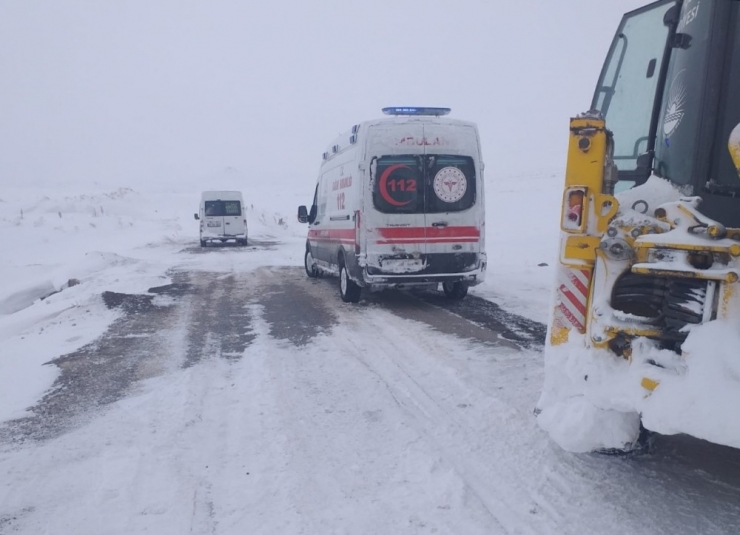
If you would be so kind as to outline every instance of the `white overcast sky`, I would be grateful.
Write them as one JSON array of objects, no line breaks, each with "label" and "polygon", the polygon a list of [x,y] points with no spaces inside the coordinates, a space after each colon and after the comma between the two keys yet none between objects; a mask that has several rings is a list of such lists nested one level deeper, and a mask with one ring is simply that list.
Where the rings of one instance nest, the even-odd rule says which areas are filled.
[{"label": "white overcast sky", "polygon": [[266,180],[287,181],[311,192],[322,153],[335,135],[358,122],[380,116],[380,107],[394,105],[451,106],[453,117],[475,121],[480,126],[488,176],[560,168],[564,161],[569,116],[587,109],[604,56],[623,12],[643,6],[644,0],[320,0],[313,2],[302,0],[0,0],[0,185],[96,182],[111,187],[166,177],[206,175],[231,167]]}]

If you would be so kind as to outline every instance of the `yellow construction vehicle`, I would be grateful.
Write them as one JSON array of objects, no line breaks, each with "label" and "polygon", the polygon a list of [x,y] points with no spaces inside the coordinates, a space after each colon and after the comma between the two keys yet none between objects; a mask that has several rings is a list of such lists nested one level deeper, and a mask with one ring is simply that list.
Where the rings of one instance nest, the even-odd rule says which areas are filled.
[{"label": "yellow construction vehicle", "polygon": [[740,116],[740,0],[660,0],[625,15],[610,47],[589,112],[571,119],[556,282],[545,357],[545,385],[536,411],[540,425],[563,447],[572,451],[627,450],[635,447],[642,429],[668,434],[683,433],[740,448],[740,418],[729,404],[740,403]]}]

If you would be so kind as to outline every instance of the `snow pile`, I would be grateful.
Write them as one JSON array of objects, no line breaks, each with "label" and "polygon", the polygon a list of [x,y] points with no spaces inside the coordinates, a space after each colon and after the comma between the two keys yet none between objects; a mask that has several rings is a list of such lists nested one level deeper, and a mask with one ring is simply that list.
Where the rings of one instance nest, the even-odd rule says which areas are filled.
[{"label": "snow pile", "polygon": [[[564,449],[575,452],[584,452],[608,449],[630,449],[638,439],[640,419],[646,428],[664,434],[686,433],[716,443],[740,448],[740,423],[732,407],[740,406],[740,362],[737,357],[737,349],[740,345],[740,331],[737,326],[720,319],[694,328],[683,345],[684,355],[657,348],[654,343],[646,339],[636,340],[632,364],[604,350],[585,350],[583,337],[577,337],[565,345],[547,348],[545,386],[537,406],[541,409],[537,422]],[[660,384],[652,393],[641,385],[644,377]]]},{"label": "snow pile", "polygon": [[640,394],[635,388],[624,390],[631,383],[624,379],[631,371],[628,361],[616,357],[605,350],[585,350],[585,337],[572,334],[569,342],[564,345],[547,347],[545,363],[545,382],[538,406],[538,422],[541,428],[550,434],[551,438],[566,450],[574,452],[587,452],[608,449],[627,449],[636,442],[639,432],[639,415],[630,409],[635,393]]},{"label": "snow pile", "polygon": [[[740,360],[737,355],[740,344],[740,328],[737,322],[731,323],[721,319],[693,328],[683,347],[683,366],[677,369],[651,367],[650,372],[652,378],[659,381],[660,385],[653,394],[643,399],[641,409],[644,425],[650,429],[665,434],[684,432],[717,443],[740,448],[740,422],[734,409],[740,406]],[[646,359],[661,363],[661,359],[675,357],[670,352],[654,349],[646,355]],[[643,370],[648,371],[649,364],[643,364]]]}]

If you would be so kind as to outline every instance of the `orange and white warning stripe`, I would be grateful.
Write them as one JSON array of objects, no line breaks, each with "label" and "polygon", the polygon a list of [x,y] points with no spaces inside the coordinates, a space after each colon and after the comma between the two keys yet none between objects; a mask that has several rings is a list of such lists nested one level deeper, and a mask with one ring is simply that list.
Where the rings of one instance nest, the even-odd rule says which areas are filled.
[{"label": "orange and white warning stripe", "polygon": [[591,277],[591,271],[587,269],[578,269],[562,268],[559,271],[558,284],[558,299],[557,310],[563,318],[567,320],[570,324],[578,329],[581,333],[585,332],[586,318],[589,289]]}]

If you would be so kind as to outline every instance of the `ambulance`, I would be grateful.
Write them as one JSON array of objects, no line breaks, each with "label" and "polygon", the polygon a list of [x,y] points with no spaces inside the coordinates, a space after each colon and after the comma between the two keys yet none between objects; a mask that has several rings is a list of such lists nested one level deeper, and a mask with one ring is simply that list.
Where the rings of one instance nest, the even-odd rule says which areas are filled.
[{"label": "ambulance", "polygon": [[247,223],[242,193],[238,191],[204,191],[201,195],[199,213],[194,214],[195,220],[200,220],[200,247],[206,247],[209,242],[217,241],[222,243],[234,239],[237,245],[247,245]]},{"label": "ambulance", "polygon": [[391,287],[440,287],[450,299],[463,299],[470,287],[483,282],[486,269],[483,165],[478,129],[474,123],[448,118],[450,108],[394,107],[382,110],[387,117],[358,124],[337,138],[323,154],[312,205],[298,207],[298,220],[309,225],[304,257],[305,271],[310,278],[326,274],[338,276],[341,299],[346,302],[359,302],[363,288],[373,290]]}]

